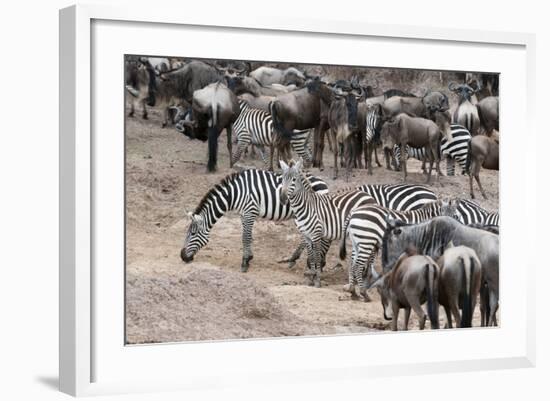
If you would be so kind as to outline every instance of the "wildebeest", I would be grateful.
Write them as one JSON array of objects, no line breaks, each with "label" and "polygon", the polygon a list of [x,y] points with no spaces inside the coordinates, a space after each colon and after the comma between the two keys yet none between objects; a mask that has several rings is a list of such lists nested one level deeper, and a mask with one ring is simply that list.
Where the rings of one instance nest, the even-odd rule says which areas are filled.
[{"label": "wildebeest", "polygon": [[499,143],[492,138],[482,135],[477,136],[473,137],[468,146],[468,156],[466,162],[466,168],[469,174],[470,192],[471,197],[475,198],[473,187],[473,178],[475,178],[477,182],[483,197],[488,199],[480,181],[479,174],[481,167],[492,170],[499,170]]},{"label": "wildebeest", "polygon": [[299,87],[303,86],[306,80],[304,73],[296,68],[292,67],[282,70],[277,68],[262,66],[249,73],[249,76],[253,78],[263,85],[265,86],[273,84],[290,85],[295,85]]},{"label": "wildebeest", "polygon": [[[163,117],[162,127],[166,126],[169,119],[169,109],[174,106],[181,105],[185,103],[191,104],[193,95],[196,90],[201,89],[210,84],[223,80],[223,75],[216,68],[200,61],[193,61],[176,70],[157,76],[156,71],[146,58],[141,58],[136,73],[130,74],[131,79],[134,76],[126,86],[129,93],[136,98],[133,100],[143,105],[143,118],[147,119],[147,113],[145,105],[152,107],[156,106],[163,108]],[[134,112],[133,102],[130,114],[131,117]]]},{"label": "wildebeest", "polygon": [[[400,309],[405,308],[404,330],[408,330],[408,323],[412,308],[419,318],[420,331],[424,329],[427,315],[429,318],[432,329],[439,329],[438,303],[439,267],[430,256],[418,255],[414,248],[408,248],[399,258],[391,271],[376,279],[370,288],[377,288],[380,295],[385,319],[392,320],[392,330],[397,331],[398,314]],[[423,311],[422,304],[427,301],[427,314]]]},{"label": "wildebeest", "polygon": [[480,126],[483,130],[486,135],[490,134],[494,130],[499,130],[499,98],[494,96],[489,96],[481,100],[476,106],[478,113],[480,122]]},{"label": "wildebeest", "polygon": [[421,253],[427,255],[436,260],[443,254],[447,245],[450,241],[456,246],[462,245],[473,249],[481,262],[482,270],[482,289],[486,295],[481,297],[482,325],[491,324],[496,324],[496,312],[498,308],[499,290],[499,236],[490,232],[466,226],[451,217],[441,215],[426,222],[410,225],[394,220],[388,219],[388,225],[382,243],[382,268],[389,268],[394,265],[403,252],[412,245]]},{"label": "wildebeest", "polygon": [[238,116],[240,111],[237,96],[221,82],[216,82],[194,92],[192,100],[192,120],[184,121],[183,125],[189,129],[183,131],[183,133],[193,139],[208,140],[208,162],[207,166],[209,173],[216,170],[218,146],[218,138],[224,128],[227,134],[227,145],[230,159],[232,154],[232,144],[231,139],[232,125]]},{"label": "wildebeest", "polygon": [[450,242],[442,256],[437,261],[440,268],[439,291],[439,303],[444,307],[447,319],[447,327],[453,328],[452,318],[453,316],[457,327],[472,327],[472,319],[481,285],[481,263],[474,250],[464,246],[455,246]]},{"label": "wildebeest", "polygon": [[[277,96],[275,100],[270,103],[269,107],[273,120],[274,133],[277,135],[279,141],[288,142],[292,135],[295,129],[301,130],[315,128],[315,141],[318,143],[319,133],[326,131],[326,117],[322,118],[322,107],[328,115],[328,108],[332,100],[333,95],[332,91],[327,84],[317,78],[309,81],[304,88],[298,89],[289,93]],[[316,154],[314,152],[314,165],[315,167]]]},{"label": "wildebeest", "polygon": [[386,99],[383,104],[382,113],[385,120],[389,119],[401,113],[405,113],[412,114],[418,117],[433,119],[433,113],[436,111],[447,111],[449,107],[448,97],[440,91],[432,91],[421,97],[410,97],[394,96]]},{"label": "wildebeest", "polygon": [[364,90],[359,86],[355,80],[349,82],[345,81],[337,81],[332,89],[334,96],[329,108],[328,115],[328,121],[330,133],[333,137],[335,145],[333,150],[334,154],[334,178],[337,178],[338,172],[338,158],[339,148],[342,147],[346,161],[346,179],[349,178],[350,171],[358,153],[356,137],[351,134],[359,131],[358,106],[358,102],[364,99]]},{"label": "wildebeest", "polygon": [[479,133],[480,121],[477,107],[472,102],[472,97],[479,89],[475,90],[467,84],[458,84],[454,82],[450,82],[448,87],[450,91],[456,93],[459,97],[459,103],[455,111],[453,118],[455,123],[463,126],[470,131],[473,137]]},{"label": "wildebeest", "polygon": [[280,85],[263,85],[252,77],[245,76],[227,77],[227,85],[236,95],[240,95],[244,93],[248,93],[254,95],[255,97],[262,96],[275,96],[290,92],[296,89],[296,85],[290,85],[286,86]]},{"label": "wildebeest", "polygon": [[[401,164],[403,171],[403,180],[406,181],[407,175],[406,158],[408,154],[406,147],[408,145],[417,148],[425,148],[430,161],[430,165],[427,182],[430,183],[431,179],[431,173],[434,161],[436,165],[436,181],[441,173],[439,164],[440,158],[439,152],[440,144],[440,131],[437,125],[432,121],[424,118],[416,117],[412,117],[406,113],[401,113],[391,120],[385,123],[381,137],[386,154],[386,157],[389,157],[385,149],[392,149],[395,144],[401,146],[401,156],[403,159]],[[388,158],[385,163],[389,165]]]}]

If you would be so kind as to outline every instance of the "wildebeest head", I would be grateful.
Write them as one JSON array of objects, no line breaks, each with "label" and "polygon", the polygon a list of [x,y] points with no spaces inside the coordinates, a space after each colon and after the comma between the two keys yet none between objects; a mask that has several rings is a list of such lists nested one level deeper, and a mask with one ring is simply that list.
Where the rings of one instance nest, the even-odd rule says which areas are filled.
[{"label": "wildebeest head", "polygon": [[283,85],[296,85],[296,87],[301,87],[305,84],[306,80],[305,74],[301,71],[293,67],[290,67],[283,71],[283,79],[281,83]]},{"label": "wildebeest head", "polygon": [[300,178],[302,165],[302,161],[300,160],[295,163],[292,160],[288,166],[284,161],[280,160],[280,163],[282,171],[282,181],[280,193],[279,197],[281,202],[287,205],[289,196],[292,196],[296,187],[296,181]]},{"label": "wildebeest head", "polygon": [[183,248],[181,249],[180,256],[183,261],[187,263],[191,262],[193,260],[194,256],[203,246],[207,244],[210,229],[202,215],[188,212],[191,222],[188,228],[186,237]]},{"label": "wildebeest head", "polygon": [[369,288],[376,288],[380,296],[381,303],[383,308],[383,315],[385,320],[392,320],[393,316],[393,312],[391,303],[389,283],[390,273],[379,275],[373,268],[373,281]]},{"label": "wildebeest head", "polygon": [[449,110],[449,102],[447,96],[441,92],[437,91],[431,91],[426,94],[422,99],[422,101],[427,111],[429,117],[431,117],[435,111],[441,111],[443,112]]},{"label": "wildebeest head", "polygon": [[476,93],[479,92],[480,88],[475,89],[470,86],[471,85],[465,84],[458,84],[454,82],[450,82],[448,88],[449,86],[449,90],[455,93],[459,96],[459,103],[461,103],[466,100],[471,102],[471,96]]},{"label": "wildebeest head", "polygon": [[191,139],[198,139],[204,142],[208,139],[206,135],[204,135],[203,130],[198,130],[198,122],[193,116],[192,107],[187,107],[189,108],[183,110],[179,110],[174,119],[175,125],[175,129],[179,132]]},{"label": "wildebeest head", "polygon": [[248,62],[229,60],[219,60],[215,62],[215,67],[223,76],[228,77],[236,77],[245,76],[250,70],[250,65]]},{"label": "wildebeest head", "polygon": [[140,85],[145,84],[147,85],[147,91],[146,104],[151,107],[154,107],[156,103],[156,97],[158,88],[157,83],[157,75],[155,70],[147,58],[142,57],[139,61],[140,61]]},{"label": "wildebeest head", "polygon": [[364,100],[364,90],[354,78],[351,81],[341,80],[336,81],[332,86],[335,101],[340,101],[345,100],[345,105],[347,112],[347,123],[350,131],[356,130],[358,126],[358,121],[357,117],[358,113],[358,105],[359,101]]}]

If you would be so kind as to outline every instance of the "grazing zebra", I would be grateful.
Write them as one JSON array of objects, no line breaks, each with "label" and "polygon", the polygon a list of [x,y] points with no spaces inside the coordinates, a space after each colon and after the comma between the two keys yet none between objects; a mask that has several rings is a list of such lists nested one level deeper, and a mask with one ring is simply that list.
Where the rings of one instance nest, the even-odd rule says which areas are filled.
[{"label": "grazing zebra", "polygon": [[381,105],[379,104],[368,106],[366,117],[366,124],[365,137],[363,142],[364,150],[365,163],[367,167],[367,172],[369,175],[373,175],[372,168],[372,152],[374,151],[375,160],[379,168],[381,167],[376,150],[376,144],[380,142],[381,114]]},{"label": "grazing zebra", "polygon": [[[452,139],[448,142],[446,137],[442,137],[440,149],[441,154],[446,156],[447,160],[447,175],[452,177],[455,173],[455,161],[462,169],[462,174],[466,174],[466,162],[468,151],[468,144],[471,139],[471,135],[469,131],[461,125],[455,124],[450,125]],[[416,148],[408,147],[408,156],[419,160],[423,161],[422,169],[425,171],[424,163],[427,155],[424,148]],[[401,152],[399,146],[395,144],[393,151],[396,168],[400,169]]]},{"label": "grazing zebra", "polygon": [[[255,145],[261,149],[264,145],[270,149],[270,169],[273,170],[273,160],[274,140],[272,116],[264,110],[252,108],[245,100],[239,100],[239,106],[241,111],[237,119],[233,125],[233,129],[237,140],[237,147],[232,156],[232,164],[236,163],[240,158],[245,149],[251,144]],[[307,130],[294,130],[290,143],[295,152],[307,162],[311,162],[312,156],[308,142],[311,130]],[[267,166],[267,158],[262,150],[261,155],[264,162]]]},{"label": "grazing zebra", "polygon": [[348,284],[344,286],[344,290],[351,293],[368,299],[366,292],[366,287],[363,283],[363,278],[368,273],[367,262],[370,267],[381,245],[388,223],[388,218],[395,219],[409,223],[421,222],[440,215],[454,215],[456,206],[454,200],[438,200],[424,205],[419,209],[402,212],[377,205],[368,205],[357,208],[347,217],[344,228],[344,234],[341,238],[340,247],[340,257],[343,261],[346,256],[346,237],[349,236],[352,246],[352,252],[349,270],[349,279]]},{"label": "grazing zebra", "polygon": [[[210,232],[215,223],[227,212],[236,211],[240,213],[242,222],[242,230],[243,252],[241,271],[246,272],[253,257],[252,248],[252,236],[253,224],[257,218],[279,221],[288,219],[292,217],[292,212],[290,206],[280,202],[280,196],[282,180],[281,175],[268,171],[253,169],[249,169],[226,176],[222,181],[207,192],[193,213],[189,213],[191,223],[188,228],[185,242],[180,254],[181,258],[185,263],[193,260],[195,254],[208,242]],[[328,193],[328,188],[325,182],[308,174],[307,179],[313,191],[320,193]]]},{"label": "grazing zebra", "polygon": [[461,199],[457,199],[457,205],[455,218],[462,223],[467,225],[499,226],[499,212],[489,212],[474,201],[467,199],[459,198]]},{"label": "grazing zebra", "polygon": [[341,238],[345,219],[353,210],[362,205],[374,204],[375,200],[364,192],[359,190],[343,191],[336,193],[319,194],[314,191],[308,179],[301,171],[302,162],[292,163],[289,167],[284,161],[280,161],[282,172],[282,188],[280,192],[281,202],[290,204],[297,227],[305,239],[308,253],[308,270],[306,274],[310,280],[310,284],[320,287],[320,274],[326,251],[321,246],[322,241],[331,241]]}]

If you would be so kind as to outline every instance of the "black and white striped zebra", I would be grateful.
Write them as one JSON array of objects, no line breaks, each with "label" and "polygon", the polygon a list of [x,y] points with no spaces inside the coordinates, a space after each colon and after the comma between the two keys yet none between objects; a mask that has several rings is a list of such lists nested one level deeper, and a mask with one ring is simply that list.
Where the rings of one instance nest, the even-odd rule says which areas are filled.
[{"label": "black and white striped zebra", "polygon": [[282,203],[289,203],[292,210],[297,227],[305,239],[308,253],[308,275],[310,279],[310,284],[320,287],[320,275],[326,252],[321,246],[322,243],[340,239],[343,233],[343,228],[346,217],[355,209],[361,205],[374,204],[375,200],[364,192],[359,190],[343,191],[335,193],[320,194],[315,192],[307,178],[301,171],[302,164],[301,160],[289,167],[284,161],[280,161],[282,171],[282,188],[280,194]]},{"label": "black and white striped zebra", "polygon": [[433,191],[424,185],[412,184],[370,184],[357,187],[357,189],[365,192],[375,199],[376,203],[384,207],[400,211],[405,211],[417,209],[428,203],[434,202],[438,198]]},{"label": "black and white striped zebra", "polygon": [[[257,146],[261,151],[261,155],[263,160],[266,165],[268,164],[267,157],[262,149],[265,145],[270,151],[270,168],[273,169],[273,156],[274,142],[273,123],[271,114],[263,110],[252,108],[245,100],[239,100],[240,113],[233,125],[233,129],[237,142],[237,146],[232,156],[232,164],[236,163],[241,157],[242,154],[250,144]],[[305,130],[294,130],[290,143],[295,152],[304,160],[309,163],[312,159],[312,155],[309,144],[310,129]]]},{"label": "black and white striped zebra", "polygon": [[499,216],[499,212],[492,212],[488,211],[475,202],[469,199],[459,198],[457,201],[455,218],[462,223],[466,225],[477,225],[494,226],[498,227],[500,221]]},{"label": "black and white striped zebra", "polygon": [[[451,124],[450,127],[452,140],[448,142],[446,137],[442,138],[440,147],[441,155],[446,156],[447,162],[447,175],[452,177],[455,173],[455,162],[462,168],[462,174],[466,174],[466,162],[468,151],[468,144],[471,139],[471,133],[464,127],[457,124]],[[409,158],[414,158],[424,162],[427,156],[424,148],[413,148],[407,146]],[[399,146],[395,145],[393,151],[395,162],[397,169],[400,169],[401,152]]]},{"label": "black and white striped zebra", "polygon": [[[291,205],[283,204],[280,200],[280,195],[282,184],[281,175],[269,171],[254,169],[249,169],[226,176],[222,181],[207,192],[193,213],[189,213],[191,223],[188,228],[184,245],[180,254],[183,261],[188,262],[192,261],[197,252],[208,243],[210,231],[216,222],[226,213],[230,211],[236,211],[241,215],[242,225],[243,259],[242,257],[241,271],[246,272],[253,257],[252,246],[252,236],[253,224],[257,218],[279,221],[288,219],[292,217]],[[307,179],[313,191],[320,193],[329,192],[325,181],[307,174]]]},{"label": "black and white striped zebra", "polygon": [[417,223],[441,215],[454,215],[454,201],[438,200],[426,204],[419,209],[401,212],[377,205],[368,205],[357,208],[347,217],[342,238],[340,244],[340,257],[343,261],[346,256],[346,239],[348,235],[351,241],[352,249],[348,284],[344,286],[344,290],[356,295],[361,295],[367,300],[366,287],[362,281],[367,272],[367,266],[372,266],[388,225],[387,218],[396,219],[408,223]]},{"label": "black and white striped zebra", "polygon": [[376,144],[380,141],[381,117],[381,104],[367,105],[365,137],[364,140],[365,164],[367,165],[367,171],[369,175],[373,175],[372,168],[372,153],[374,152],[375,159],[378,166],[380,167],[381,163],[379,162],[376,150]]}]

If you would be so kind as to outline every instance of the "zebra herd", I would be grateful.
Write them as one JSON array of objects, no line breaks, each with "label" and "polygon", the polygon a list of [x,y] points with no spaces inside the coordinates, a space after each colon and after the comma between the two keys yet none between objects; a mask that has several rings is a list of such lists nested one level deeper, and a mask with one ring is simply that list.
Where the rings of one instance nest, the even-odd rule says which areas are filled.
[{"label": "zebra herd", "polygon": [[191,262],[199,250],[207,244],[212,227],[229,211],[237,211],[241,217],[243,250],[241,271],[246,272],[253,257],[253,225],[257,219],[280,221],[293,218],[302,240],[288,261],[293,266],[303,250],[307,249],[307,261],[304,275],[309,285],[320,287],[325,258],[332,241],[339,241],[341,259],[346,258],[346,239],[351,241],[351,255],[347,282],[343,289],[351,293],[352,298],[368,300],[369,275],[375,275],[374,262],[393,219],[404,224],[416,224],[440,216],[451,216],[460,224],[498,233],[499,212],[489,212],[473,201],[466,199],[440,199],[426,186],[414,184],[363,185],[349,190],[331,191],[323,180],[302,170],[302,161],[286,163],[281,160],[282,174],[259,169],[248,169],[228,175],[206,193],[193,212],[188,213],[191,220],[180,256],[183,261]]}]

